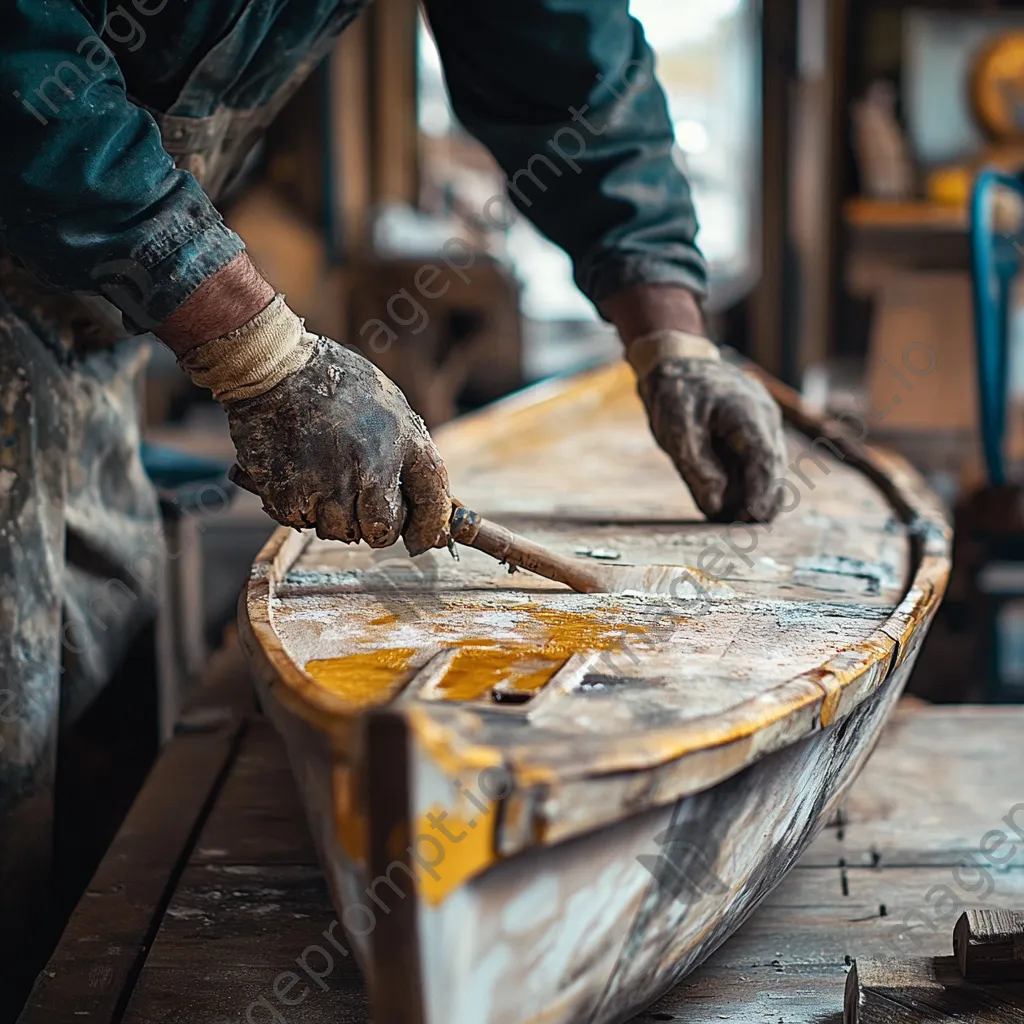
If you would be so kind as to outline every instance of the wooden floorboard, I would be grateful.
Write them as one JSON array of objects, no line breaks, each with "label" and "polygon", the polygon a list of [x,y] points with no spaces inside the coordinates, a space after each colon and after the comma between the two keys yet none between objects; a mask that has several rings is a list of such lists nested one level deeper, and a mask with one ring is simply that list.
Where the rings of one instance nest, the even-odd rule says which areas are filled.
[{"label": "wooden floorboard", "polygon": [[261,718],[251,723],[240,751],[218,800],[216,810],[206,824],[193,856],[193,862],[226,865],[317,864],[316,853],[281,742],[268,722]]},{"label": "wooden floorboard", "polygon": [[847,968],[842,962],[793,965],[780,962],[780,966],[762,966],[739,970],[708,965],[694,973],[667,996],[634,1019],[633,1024],[651,1024],[655,1022],[676,1021],[687,1024],[728,1021],[732,1024],[842,1024],[842,1000]]},{"label": "wooden floorboard", "polygon": [[[21,1024],[264,1024],[370,1024],[365,991],[352,956],[341,953],[324,934],[337,920],[301,812],[282,746],[268,725],[259,719],[248,726],[208,815],[202,810],[231,752],[230,736],[185,736],[171,744],[82,906]],[[979,864],[982,839],[1024,798],[1024,709],[952,709],[899,712],[846,803],[843,815],[730,942],[635,1022],[678,1021],[688,1024],[841,1024],[844,985],[852,958],[949,954],[954,921],[966,906],[1024,906],[1024,838],[1008,833],[1004,869],[955,867],[967,855]],[[190,840],[194,841],[186,865],[171,868]],[[336,925],[330,935],[346,946]],[[154,914],[163,916],[154,939]]]},{"label": "wooden floorboard", "polygon": [[264,969],[232,967],[222,968],[207,958],[204,964],[170,968],[160,967],[148,970],[140,980],[125,1021],[135,1024],[248,1024],[247,1014],[253,1024],[281,1023],[294,1024],[367,1024],[370,1020],[368,1003],[361,978],[354,967],[338,968],[329,981],[331,986],[326,992],[317,986],[297,986],[293,989],[281,989],[287,998],[297,998],[307,989],[299,1004],[290,1007],[282,1004],[274,994],[274,982],[284,971],[270,974]]},{"label": "wooden floorboard", "polygon": [[[1021,739],[1024,714],[1017,708],[947,706],[927,708],[922,719],[912,713],[898,714],[888,726],[885,737],[845,803],[840,822],[825,828],[801,863],[822,866],[844,864],[862,866],[954,866],[966,856],[978,856],[982,839],[994,828],[1008,833],[1014,844],[1012,864],[1024,867],[1024,760]],[[1009,843],[999,856],[1011,854]]]},{"label": "wooden floorboard", "polygon": [[240,725],[236,721],[208,733],[194,733],[178,737],[166,747],[70,921],[58,947],[35,985],[18,1024],[106,1024],[119,1018],[126,997],[143,965],[178,877],[219,784],[230,763]]},{"label": "wooden floorboard", "polygon": [[[341,930],[315,854],[281,742],[265,720],[253,722],[173,896],[122,1024],[241,1024],[283,1020],[309,1024],[366,1024],[370,1021],[365,988]],[[331,935],[346,953],[331,944]]]}]

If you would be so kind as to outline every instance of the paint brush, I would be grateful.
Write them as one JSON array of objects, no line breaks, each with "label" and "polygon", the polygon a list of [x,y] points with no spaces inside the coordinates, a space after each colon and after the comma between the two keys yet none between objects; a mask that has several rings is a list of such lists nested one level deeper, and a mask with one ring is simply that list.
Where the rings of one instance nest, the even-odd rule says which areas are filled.
[{"label": "paint brush", "polygon": [[[713,581],[694,568],[669,565],[601,565],[576,557],[562,555],[531,541],[519,537],[506,527],[490,522],[454,499],[450,530],[453,541],[481,551],[513,569],[524,569],[550,580],[561,583],[580,593],[633,593],[664,596],[685,600],[700,598],[725,599],[733,595],[728,585]],[[238,486],[258,496],[258,491],[248,474],[236,465],[228,472],[229,479]]]},{"label": "paint brush", "polygon": [[475,548],[514,568],[522,568],[548,579],[562,583],[580,593],[636,593],[667,596],[687,600],[699,597],[725,598],[732,595],[731,588],[711,580],[692,567],[667,565],[600,565],[582,558],[562,555],[531,541],[519,537],[505,527],[487,520],[454,500],[450,532],[456,542]]}]

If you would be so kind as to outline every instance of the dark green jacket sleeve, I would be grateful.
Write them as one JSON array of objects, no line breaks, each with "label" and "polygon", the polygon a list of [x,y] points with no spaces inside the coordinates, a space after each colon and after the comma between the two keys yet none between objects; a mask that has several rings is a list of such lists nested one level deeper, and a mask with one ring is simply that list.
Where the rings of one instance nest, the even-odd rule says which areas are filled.
[{"label": "dark green jacket sleeve", "polygon": [[176,170],[161,144],[158,128],[148,113],[128,101],[123,78],[112,54],[97,37],[97,29],[71,0],[0,0],[0,133],[4,150],[0,165],[0,238],[5,248],[42,279],[62,289],[112,293],[110,282],[124,282],[133,298],[130,315],[143,303],[151,325],[162,321],[208,276],[244,249],[241,239],[224,225],[220,216],[190,173]]},{"label": "dark green jacket sleeve", "polygon": [[[653,56],[638,22],[629,16],[627,0],[489,0],[481,4],[459,0],[425,0],[428,17],[440,51],[453,107],[460,120],[495,156],[508,178],[509,198],[573,258],[577,285],[595,303],[624,287],[640,283],[677,284],[704,295],[707,269],[695,243],[697,225],[688,183],[672,157],[673,133],[663,92],[654,77]],[[494,223],[502,217],[493,201],[482,214]]]}]

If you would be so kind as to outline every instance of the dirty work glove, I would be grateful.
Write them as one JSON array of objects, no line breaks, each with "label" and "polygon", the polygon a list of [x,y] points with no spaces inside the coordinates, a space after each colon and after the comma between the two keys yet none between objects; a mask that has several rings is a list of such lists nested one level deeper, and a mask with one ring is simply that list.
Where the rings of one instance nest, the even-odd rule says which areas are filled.
[{"label": "dirty work glove", "polygon": [[776,515],[782,497],[779,482],[785,475],[786,446],[779,407],[761,383],[721,359],[717,347],[707,339],[680,331],[662,330],[631,341],[626,356],[636,373],[639,392],[648,413],[651,429],[659,445],[670,456],[705,517],[714,522],[765,521]]},{"label": "dirty work glove", "polygon": [[446,543],[451,507],[446,470],[422,420],[410,408],[402,392],[368,360],[337,342],[305,332],[303,324],[280,296],[239,330],[184,353],[179,362],[197,384],[209,388],[226,409],[239,465],[249,474],[263,498],[265,510],[280,523],[296,528],[315,528],[318,537],[383,547],[394,543],[401,533],[411,556]]}]

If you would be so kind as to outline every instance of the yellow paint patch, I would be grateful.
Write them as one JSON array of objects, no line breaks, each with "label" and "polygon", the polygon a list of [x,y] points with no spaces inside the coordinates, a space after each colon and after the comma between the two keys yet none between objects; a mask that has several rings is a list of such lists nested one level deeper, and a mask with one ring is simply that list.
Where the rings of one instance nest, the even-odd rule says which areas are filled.
[{"label": "yellow paint patch", "polygon": [[516,690],[531,692],[541,689],[566,660],[553,659],[536,654],[534,649],[524,643],[509,643],[488,639],[459,641],[456,645],[459,649],[440,684],[440,689],[446,699],[465,701],[475,700],[487,695],[498,683],[506,683]]},{"label": "yellow paint patch", "polygon": [[582,650],[621,650],[624,634],[644,634],[644,626],[612,623],[598,616],[539,607],[530,607],[524,633],[537,635],[519,640],[498,640],[490,638],[466,639],[450,645],[460,649],[438,687],[447,699],[467,701],[479,699],[487,694],[499,683],[506,683],[512,688],[525,692],[534,692],[544,687],[569,658]]},{"label": "yellow paint patch", "polygon": [[[523,608],[516,639],[470,638],[441,642],[441,646],[458,650],[438,687],[444,699],[470,701],[485,698],[499,682],[524,693],[541,690],[572,655],[584,650],[610,651],[622,649],[627,635],[644,635],[645,627],[636,624],[608,622],[607,613],[621,610],[607,607],[594,614],[530,606]],[[316,683],[354,705],[365,707],[387,702],[407,680],[415,656],[422,652],[414,648],[380,647],[331,659],[317,659],[307,662],[304,669]],[[365,646],[388,636],[387,626],[398,619],[393,615],[385,615],[367,622],[372,628],[358,641]]]},{"label": "yellow paint patch", "polygon": [[351,861],[358,864],[365,863],[367,846],[367,824],[358,803],[354,774],[348,765],[338,765],[333,770],[333,788],[337,837],[342,850]]},{"label": "yellow paint patch", "polygon": [[437,905],[450,893],[488,867],[496,858],[493,843],[494,806],[471,815],[445,811],[439,804],[417,821],[412,842],[414,852],[413,863],[417,864],[417,886],[420,894],[430,905]]},{"label": "yellow paint patch", "polygon": [[331,659],[316,659],[305,663],[305,670],[317,684],[353,704],[367,706],[386,702],[400,686],[410,671],[409,663],[417,652],[412,648],[385,648]]}]

